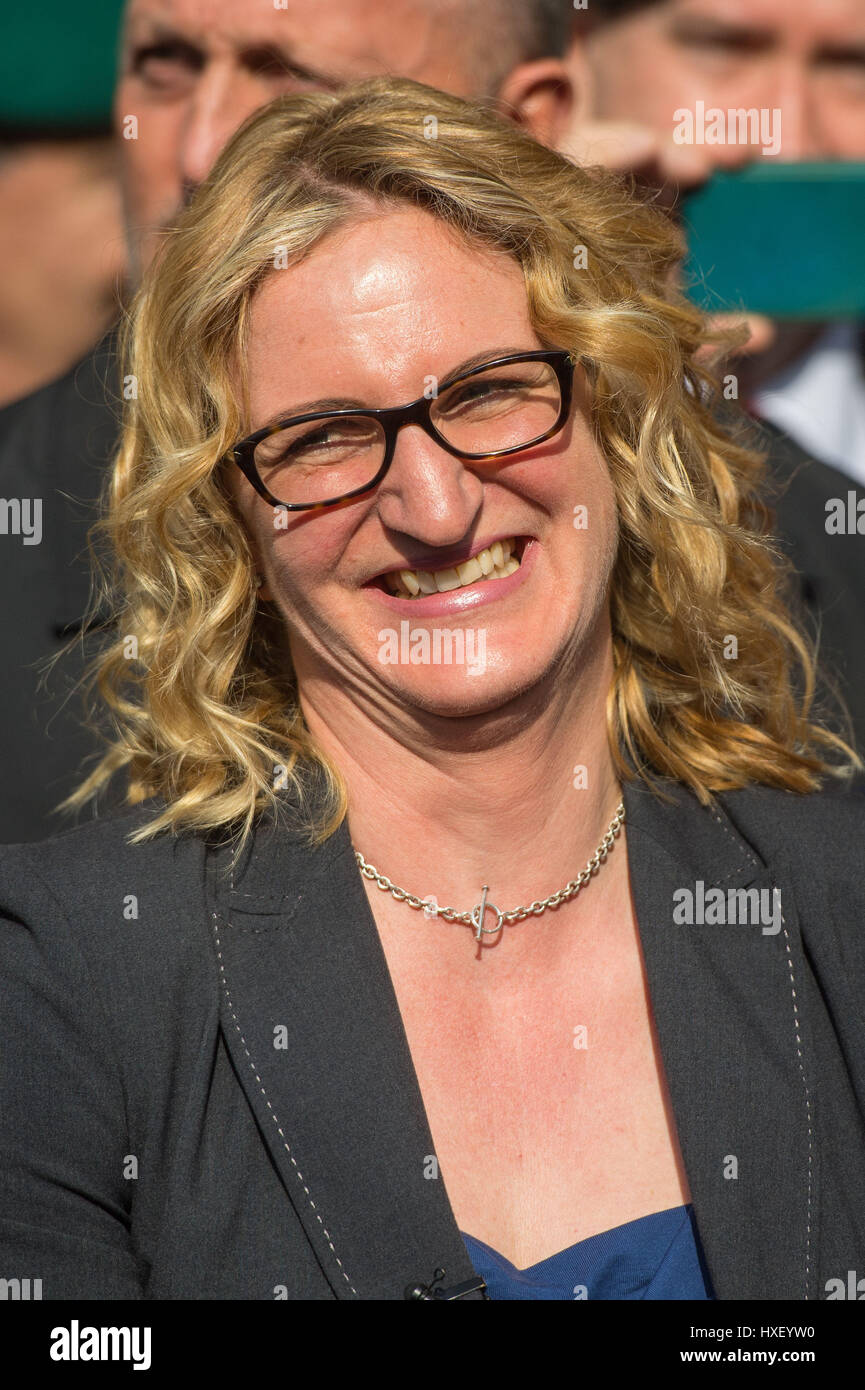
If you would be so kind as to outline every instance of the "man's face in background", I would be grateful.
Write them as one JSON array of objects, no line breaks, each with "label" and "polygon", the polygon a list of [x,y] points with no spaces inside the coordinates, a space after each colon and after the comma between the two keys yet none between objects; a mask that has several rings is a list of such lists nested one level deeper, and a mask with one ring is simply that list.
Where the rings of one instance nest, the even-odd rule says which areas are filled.
[{"label": "man's face in background", "polygon": [[[662,137],[672,137],[675,111],[703,102],[706,107],[781,110],[780,160],[865,159],[865,0],[663,0],[630,6],[621,18],[603,19],[604,1],[589,1],[586,13],[575,15],[575,49],[590,78],[592,114],[596,119],[640,122],[652,127]],[[760,151],[742,144],[712,144],[702,152],[715,167],[732,167],[752,160]]]},{"label": "man's face in background", "polygon": [[159,236],[207,173],[229,137],[253,111],[282,93],[309,90],[332,90],[367,77],[390,73],[406,76],[460,95],[496,97],[541,138],[555,138],[559,110],[563,122],[568,112],[570,87],[562,63],[536,63],[513,70],[521,59],[513,0],[301,0],[231,0],[130,0],[114,114],[122,156],[125,211],[135,281],[154,253]]}]

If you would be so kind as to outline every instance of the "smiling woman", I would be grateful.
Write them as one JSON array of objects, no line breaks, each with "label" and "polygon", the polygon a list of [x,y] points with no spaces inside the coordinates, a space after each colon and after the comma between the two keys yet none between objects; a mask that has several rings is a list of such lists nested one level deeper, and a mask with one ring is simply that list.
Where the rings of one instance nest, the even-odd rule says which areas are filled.
[{"label": "smiling woman", "polygon": [[[533,686],[611,616],[607,649],[611,751],[622,774],[622,749],[706,796],[754,780],[803,792],[816,786],[833,738],[805,720],[789,683],[795,665],[811,690],[811,660],[776,591],[776,566],[765,540],[759,461],[721,432],[711,412],[712,383],[693,359],[708,335],[698,313],[666,283],[682,247],[666,217],[631,200],[613,178],[578,168],[481,112],[466,129],[460,102],[407,83],[361,85],[348,99],[318,94],[278,101],[250,121],[223,156],[138,299],[128,335],[128,372],[138,383],[113,484],[108,528],[119,563],[120,640],[102,670],[103,687],[122,721],[124,736],[84,794],[118,766],[128,764],[132,798],[175,789],[155,826],[220,826],[254,814],[273,794],[273,764],[297,767],[320,756],[299,713],[297,665],[337,651],[343,682],[368,670],[373,630],[393,607],[379,593],[395,589],[457,589],[456,567],[504,541],[517,561],[541,562],[533,588],[495,615],[499,697]],[[441,709],[463,693],[458,673],[405,672],[417,699]],[[463,593],[411,604],[411,618],[460,613],[499,594],[495,588]],[[521,405],[491,417],[478,394],[506,389]],[[340,796],[322,827],[333,828],[347,808]]]},{"label": "smiling woman", "polygon": [[[373,80],[343,94],[283,98],[253,117],[231,142],[148,272],[130,316],[124,371],[139,387],[127,410],[103,526],[115,560],[104,593],[116,606],[118,632],[95,673],[116,725],[114,744],[74,798],[79,805],[122,775],[128,811],[38,847],[4,850],[4,973],[15,1000],[0,1055],[28,1049],[4,1093],[17,1211],[0,1206],[0,1240],[8,1258],[44,1271],[45,1296],[212,1298],[810,1298],[850,1265],[865,1238],[865,1137],[855,1097],[865,1090],[857,1001],[865,985],[862,810],[853,751],[811,717],[814,660],[783,602],[784,572],[768,538],[759,460],[719,428],[702,318],[671,286],[681,246],[672,225],[603,172],[578,168],[478,107],[408,81]],[[707,903],[723,887],[726,914],[682,917],[683,894]]]}]

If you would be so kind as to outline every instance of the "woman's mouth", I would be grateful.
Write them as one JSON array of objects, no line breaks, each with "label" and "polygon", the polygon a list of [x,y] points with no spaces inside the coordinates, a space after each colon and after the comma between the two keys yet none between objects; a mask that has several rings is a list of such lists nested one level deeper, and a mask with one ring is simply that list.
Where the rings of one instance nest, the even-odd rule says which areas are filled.
[{"label": "woman's mouth", "polygon": [[514,537],[497,541],[477,554],[457,565],[436,570],[422,570],[404,569],[387,573],[380,582],[385,591],[402,599],[416,599],[439,593],[449,593],[480,582],[505,579],[519,569],[526,542],[526,537]]}]

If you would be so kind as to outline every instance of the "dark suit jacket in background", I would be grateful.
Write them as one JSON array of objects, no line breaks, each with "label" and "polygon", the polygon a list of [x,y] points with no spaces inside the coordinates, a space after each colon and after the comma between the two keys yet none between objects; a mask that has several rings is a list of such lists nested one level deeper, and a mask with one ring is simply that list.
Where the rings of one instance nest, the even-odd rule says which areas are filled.
[{"label": "dark suit jacket in background", "polygon": [[833,498],[847,501],[848,493],[854,493],[856,503],[865,501],[865,490],[846,475],[804,453],[796,443],[770,423],[759,422],[771,477],[771,500],[774,507],[777,537],[797,571],[799,586],[797,595],[806,627],[818,639],[820,659],[826,670],[836,675],[852,717],[859,752],[865,757],[865,510],[863,506],[863,533],[834,535],[826,531],[826,503]]},{"label": "dark suit jacket in background", "polygon": [[96,503],[118,440],[118,370],[111,336],[70,373],[0,412],[0,498],[42,498],[43,534],[41,545],[25,546],[19,536],[0,535],[0,761],[3,794],[0,800],[0,842],[35,840],[58,832],[71,822],[51,813],[92,765],[103,745],[82,725],[82,703],[74,689],[99,642],[99,631],[74,647],[46,677],[42,666],[80,632],[91,594],[87,533],[96,516]]},{"label": "dark suit jacket in background", "polygon": [[[233,879],[226,875],[227,852],[190,835],[129,848],[124,836],[154,810],[152,804],[32,847],[0,848],[0,1264],[4,1277],[41,1277],[44,1299],[403,1299],[405,1288],[444,1267],[448,1286],[474,1273],[448,1200],[445,1175],[425,1177],[433,1144],[388,968],[344,825],[320,850],[305,850],[287,829],[263,823]],[[652,1005],[697,1222],[715,1292],[722,1299],[825,1299],[827,1281],[865,1270],[865,844],[862,801],[849,796],[800,796],[755,787],[726,796],[710,811],[679,787],[665,806],[640,784],[625,786],[629,864]],[[780,889],[784,925],[775,936],[756,926],[673,925],[674,893],[699,881],[708,887]],[[406,931],[450,931],[444,923],[419,923],[407,914]]]},{"label": "dark suit jacket in background", "polygon": [[[55,668],[40,691],[40,662],[58,652],[71,634],[79,632],[90,595],[86,535],[95,515],[92,507],[117,442],[120,378],[110,334],[93,354],[63,378],[0,412],[0,498],[42,497],[45,533],[41,546],[24,546],[18,536],[0,536],[0,653],[0,765],[3,771],[3,795],[0,799],[0,842],[34,841],[61,830],[70,822],[52,814],[52,808],[80,782],[83,759],[92,766],[103,746],[81,726],[80,701],[71,691],[100,639],[99,629]],[[809,459],[790,439],[768,425],[763,439],[781,496],[778,505],[780,538],[800,573],[804,611],[813,629],[821,628],[825,651],[839,669],[860,744],[865,750],[865,536],[827,537],[825,530],[825,500],[845,495],[855,486],[844,474]]]}]

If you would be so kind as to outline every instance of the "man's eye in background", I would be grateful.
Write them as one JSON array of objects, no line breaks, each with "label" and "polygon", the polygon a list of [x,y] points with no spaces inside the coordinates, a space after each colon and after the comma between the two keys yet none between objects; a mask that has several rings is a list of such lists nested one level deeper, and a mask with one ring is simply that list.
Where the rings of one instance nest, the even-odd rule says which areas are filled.
[{"label": "man's eye in background", "polygon": [[670,32],[673,39],[679,46],[704,54],[709,57],[716,56],[720,58],[727,57],[744,56],[762,51],[766,43],[758,34],[751,34],[746,30],[682,23],[673,26]]},{"label": "man's eye in background", "polygon": [[130,66],[132,72],[148,85],[158,90],[167,90],[182,85],[199,72],[202,66],[202,56],[189,45],[171,42],[163,42],[139,47],[133,51]]},{"label": "man's eye in background", "polygon": [[296,89],[307,87],[317,88],[328,87],[332,85],[325,77],[293,61],[287,56],[267,46],[247,49],[242,55],[243,67],[260,79]]},{"label": "man's eye in background", "polygon": [[839,51],[824,55],[819,65],[823,73],[849,90],[851,89],[865,91],[865,47]]}]

